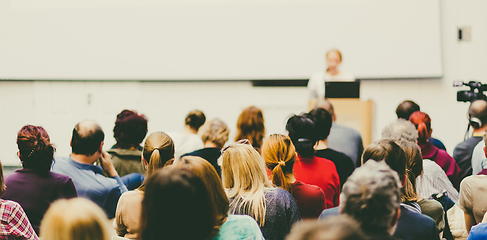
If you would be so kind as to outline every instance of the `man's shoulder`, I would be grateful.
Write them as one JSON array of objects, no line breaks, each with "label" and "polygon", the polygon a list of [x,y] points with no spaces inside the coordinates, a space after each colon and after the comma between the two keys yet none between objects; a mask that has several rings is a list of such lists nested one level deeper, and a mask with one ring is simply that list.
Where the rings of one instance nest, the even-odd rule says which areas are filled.
[{"label": "man's shoulder", "polygon": [[482,139],[482,137],[471,137],[458,144],[456,146],[454,150],[454,154],[457,151],[462,151],[474,148]]},{"label": "man's shoulder", "polygon": [[331,130],[330,129],[330,134],[334,132],[336,133],[345,134],[349,136],[347,137],[352,137],[361,138],[361,134],[356,130],[347,126],[346,126],[339,124],[333,124]]}]

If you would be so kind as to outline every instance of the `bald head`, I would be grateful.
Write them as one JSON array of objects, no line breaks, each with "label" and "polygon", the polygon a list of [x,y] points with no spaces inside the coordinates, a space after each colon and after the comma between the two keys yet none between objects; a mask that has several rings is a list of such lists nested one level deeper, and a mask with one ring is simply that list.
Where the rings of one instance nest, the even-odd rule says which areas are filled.
[{"label": "bald head", "polygon": [[100,126],[95,122],[90,120],[86,120],[79,123],[74,127],[72,135],[71,144],[73,153],[82,155],[91,156],[97,152],[101,150],[102,143],[104,139],[104,133]]},{"label": "bald head", "polygon": [[[487,101],[483,100],[477,100],[473,102],[472,102],[469,108],[468,114],[470,119],[475,118],[479,119],[482,123],[484,126],[487,122]],[[474,129],[477,129],[481,127],[480,124],[476,124],[471,122],[472,123],[470,123]]]},{"label": "bald head", "polygon": [[335,121],[336,117],[334,111],[333,105],[331,103],[328,99],[323,98],[318,100],[315,106],[315,108],[320,108],[324,109],[332,116],[332,120]]}]

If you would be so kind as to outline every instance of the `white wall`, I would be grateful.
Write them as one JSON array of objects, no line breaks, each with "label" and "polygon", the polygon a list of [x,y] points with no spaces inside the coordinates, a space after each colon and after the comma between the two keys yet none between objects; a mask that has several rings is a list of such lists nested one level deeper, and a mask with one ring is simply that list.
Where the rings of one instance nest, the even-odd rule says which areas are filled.
[{"label": "white wall", "polygon": [[[6,165],[19,164],[16,155],[16,133],[25,124],[43,125],[58,148],[57,155],[66,155],[70,153],[69,142],[72,129],[77,122],[84,119],[95,119],[100,123],[105,131],[107,148],[115,142],[112,136],[113,124],[117,113],[124,109],[133,109],[147,115],[149,119],[149,132],[182,130],[185,115],[192,109],[202,109],[209,118],[218,117],[222,119],[231,127],[233,136],[238,115],[245,106],[255,105],[263,109],[268,133],[283,132],[286,118],[293,113],[299,113],[306,110],[308,93],[305,88],[252,87],[249,82],[50,82],[29,82],[5,81],[0,83],[0,160]],[[487,65],[487,32],[487,16],[482,11],[487,8],[487,1],[479,0],[442,0],[441,5],[441,25],[444,77],[440,79],[390,80],[369,80],[362,83],[362,99],[372,99],[375,103],[373,134],[373,140],[379,139],[381,130],[387,123],[395,119],[394,111],[398,103],[406,99],[412,99],[421,105],[421,109],[430,114],[434,130],[433,135],[444,142],[449,152],[452,153],[454,146],[462,140],[467,125],[466,112],[469,104],[456,102],[456,88],[451,87],[454,80],[469,80],[474,79],[486,82],[483,67]],[[456,37],[458,26],[472,26],[472,42],[457,42]]]}]

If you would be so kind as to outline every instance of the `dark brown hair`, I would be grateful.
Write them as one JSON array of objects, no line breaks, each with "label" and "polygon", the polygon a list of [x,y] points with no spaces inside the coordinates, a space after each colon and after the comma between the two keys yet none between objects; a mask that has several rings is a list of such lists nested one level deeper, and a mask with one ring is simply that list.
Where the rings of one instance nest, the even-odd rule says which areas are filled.
[{"label": "dark brown hair", "polygon": [[240,115],[237,122],[237,134],[235,140],[236,141],[243,139],[248,139],[254,148],[259,152],[262,145],[265,134],[265,128],[263,115],[262,110],[254,106],[251,106],[244,109]]},{"label": "dark brown hair", "polygon": [[189,126],[193,129],[197,131],[198,131],[201,126],[205,123],[206,119],[206,118],[205,114],[201,111],[197,110],[192,110],[194,111],[189,112],[185,119],[185,124]]},{"label": "dark brown hair", "polygon": [[402,148],[397,145],[396,143],[391,140],[387,139],[381,139],[369,145],[364,151],[362,158],[362,164],[371,159],[376,161],[380,161],[384,160],[389,167],[393,170],[397,172],[399,176],[401,181],[403,181],[405,176],[406,170],[406,157],[404,152]]},{"label": "dark brown hair", "polygon": [[155,171],[147,180],[146,189],[142,203],[141,221],[141,232],[138,240],[168,239],[193,240],[205,240],[209,238],[213,230],[215,219],[213,208],[209,195],[204,184],[201,179],[185,169],[176,168],[172,166]]}]

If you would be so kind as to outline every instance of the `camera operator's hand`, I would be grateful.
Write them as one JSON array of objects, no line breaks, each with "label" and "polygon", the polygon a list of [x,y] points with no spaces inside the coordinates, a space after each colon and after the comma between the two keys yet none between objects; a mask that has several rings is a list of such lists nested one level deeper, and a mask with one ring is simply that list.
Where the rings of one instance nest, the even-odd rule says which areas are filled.
[{"label": "camera operator's hand", "polygon": [[102,166],[103,169],[107,171],[110,177],[114,177],[118,175],[118,174],[113,165],[110,155],[105,151],[103,151],[101,156],[100,159],[101,160],[100,162]]}]

